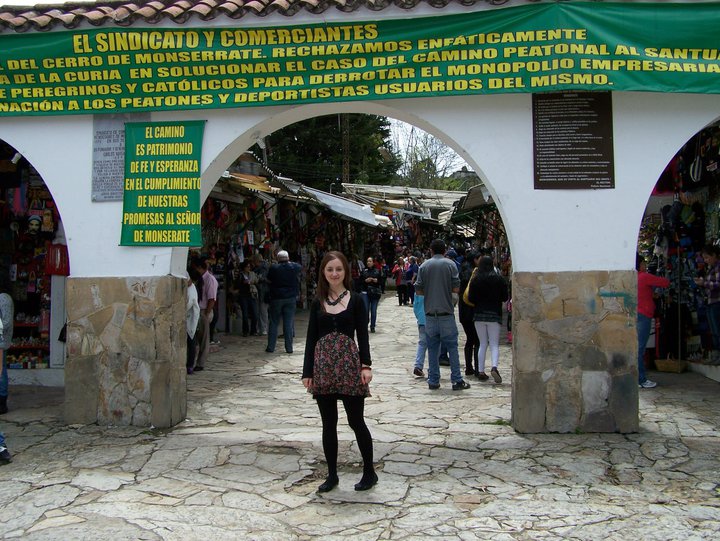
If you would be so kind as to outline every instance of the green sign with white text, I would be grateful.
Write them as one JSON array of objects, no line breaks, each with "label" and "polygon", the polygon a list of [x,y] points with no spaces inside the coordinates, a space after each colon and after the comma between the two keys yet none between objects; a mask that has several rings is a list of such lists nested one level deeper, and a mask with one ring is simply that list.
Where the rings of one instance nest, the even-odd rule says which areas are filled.
[{"label": "green sign with white text", "polygon": [[720,56],[718,34],[720,27],[720,3],[686,4],[578,2],[529,5],[456,15],[409,19],[258,28],[109,29],[0,35],[0,115],[33,115],[229,108],[269,105],[478,94],[555,92],[573,90],[720,93]]},{"label": "green sign with white text", "polygon": [[125,123],[125,172],[123,198],[123,214],[121,240],[120,244],[126,246],[201,246],[200,186],[202,141],[205,121],[187,121],[183,122]]}]

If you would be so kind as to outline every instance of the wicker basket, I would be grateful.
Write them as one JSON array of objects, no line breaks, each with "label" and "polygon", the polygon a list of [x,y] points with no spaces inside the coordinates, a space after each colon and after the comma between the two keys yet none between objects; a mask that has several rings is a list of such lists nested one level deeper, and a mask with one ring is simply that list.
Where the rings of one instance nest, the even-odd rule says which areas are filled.
[{"label": "wicker basket", "polygon": [[687,361],[669,358],[665,359],[655,359],[655,365],[658,371],[664,372],[681,373],[687,370],[688,365]]}]

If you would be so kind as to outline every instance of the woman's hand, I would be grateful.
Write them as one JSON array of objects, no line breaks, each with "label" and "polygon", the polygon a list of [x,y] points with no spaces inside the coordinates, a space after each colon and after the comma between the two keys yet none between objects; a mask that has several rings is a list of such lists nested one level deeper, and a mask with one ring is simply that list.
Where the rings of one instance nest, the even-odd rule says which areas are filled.
[{"label": "woman's hand", "polygon": [[302,378],[302,382],[305,388],[308,389],[312,386],[312,378]]},{"label": "woman's hand", "polygon": [[372,374],[372,370],[367,369],[363,369],[362,371],[361,369],[361,380],[363,384],[369,384],[372,380],[373,378]]}]

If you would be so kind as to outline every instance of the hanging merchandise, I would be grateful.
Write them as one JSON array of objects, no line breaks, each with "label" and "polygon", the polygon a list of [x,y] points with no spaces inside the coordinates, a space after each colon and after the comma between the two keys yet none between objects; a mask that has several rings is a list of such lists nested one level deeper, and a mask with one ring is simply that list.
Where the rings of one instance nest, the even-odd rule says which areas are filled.
[{"label": "hanging merchandise", "polygon": [[49,244],[45,259],[45,273],[49,275],[55,275],[68,276],[70,273],[69,259],[67,246],[60,244]]},{"label": "hanging merchandise", "polygon": [[24,169],[19,186],[6,190],[5,205],[0,214],[0,219],[7,236],[0,245],[0,257],[10,271],[9,276],[11,283],[10,291],[15,307],[14,329],[12,342],[6,351],[7,366],[12,369],[35,368],[45,368],[49,366],[52,343],[49,339],[51,325],[52,275],[69,276],[70,268],[67,246],[57,240],[61,239],[62,224],[51,194],[38,174],[30,165]]}]

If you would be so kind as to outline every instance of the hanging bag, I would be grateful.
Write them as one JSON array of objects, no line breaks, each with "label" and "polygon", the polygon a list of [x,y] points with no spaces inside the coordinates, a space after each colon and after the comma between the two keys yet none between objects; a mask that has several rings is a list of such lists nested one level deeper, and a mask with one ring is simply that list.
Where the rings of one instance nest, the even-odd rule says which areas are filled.
[{"label": "hanging bag", "polygon": [[67,246],[62,244],[49,244],[45,259],[45,273],[49,275],[58,275],[67,276],[70,274],[68,250]]},{"label": "hanging bag", "polygon": [[469,300],[469,297],[470,285],[475,276],[477,271],[477,268],[478,267],[474,268],[469,281],[468,282],[462,296],[463,302],[467,305],[471,307],[472,307],[476,306]]}]

